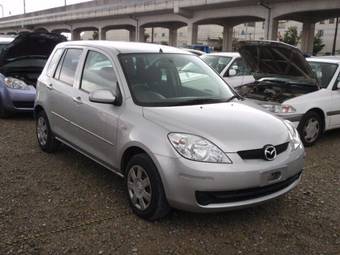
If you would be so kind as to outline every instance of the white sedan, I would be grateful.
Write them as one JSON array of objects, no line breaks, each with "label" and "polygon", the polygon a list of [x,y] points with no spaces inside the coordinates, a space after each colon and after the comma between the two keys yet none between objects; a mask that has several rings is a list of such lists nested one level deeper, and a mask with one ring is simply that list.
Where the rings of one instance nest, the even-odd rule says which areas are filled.
[{"label": "white sedan", "polygon": [[285,119],[292,121],[298,129],[302,140],[306,146],[311,146],[316,142],[323,132],[331,129],[340,128],[340,57],[313,57],[306,60],[300,50],[284,43],[268,41],[249,41],[245,42],[240,42],[238,49],[244,60],[252,71],[257,82],[240,86],[237,90],[239,94],[254,101],[268,110]]},{"label": "white sedan", "polygon": [[218,72],[229,85],[235,88],[241,85],[250,83],[255,81],[253,76],[251,74],[250,69],[246,66],[241,58],[240,54],[236,52],[225,52],[221,53],[213,53],[202,55],[201,58],[210,66]]}]

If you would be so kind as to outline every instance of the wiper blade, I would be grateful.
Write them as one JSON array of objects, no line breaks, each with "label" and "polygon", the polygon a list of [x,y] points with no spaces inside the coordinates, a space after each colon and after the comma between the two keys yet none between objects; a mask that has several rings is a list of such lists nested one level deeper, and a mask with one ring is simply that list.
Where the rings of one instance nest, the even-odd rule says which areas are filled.
[{"label": "wiper blade", "polygon": [[177,102],[173,104],[170,105],[174,105],[178,106],[182,105],[190,105],[201,104],[218,103],[226,102],[228,101],[224,99],[214,98],[196,98],[194,99],[193,99]]}]

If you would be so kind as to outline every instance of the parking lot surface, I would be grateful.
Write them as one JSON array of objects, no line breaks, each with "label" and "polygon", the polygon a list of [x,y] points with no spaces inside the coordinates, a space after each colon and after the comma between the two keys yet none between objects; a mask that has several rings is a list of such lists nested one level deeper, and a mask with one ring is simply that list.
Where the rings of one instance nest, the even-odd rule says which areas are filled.
[{"label": "parking lot surface", "polygon": [[340,254],[340,130],[328,132],[314,147],[307,149],[306,164],[302,182],[296,189],[279,199],[254,208],[215,214],[197,214],[175,211],[168,217],[158,222],[152,223],[139,219],[130,211],[125,193],[122,179],[78,153],[66,147],[51,155],[41,152],[37,144],[35,134],[35,123],[30,116],[19,116],[5,120],[0,120],[0,254],[288,254]]}]

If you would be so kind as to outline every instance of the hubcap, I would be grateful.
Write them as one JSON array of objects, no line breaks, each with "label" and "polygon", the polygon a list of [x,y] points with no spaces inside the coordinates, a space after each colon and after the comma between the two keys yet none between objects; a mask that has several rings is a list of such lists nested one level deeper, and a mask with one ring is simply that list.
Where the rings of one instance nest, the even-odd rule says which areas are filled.
[{"label": "hubcap", "polygon": [[150,206],[151,202],[151,197],[152,193],[150,180],[149,177],[146,172],[141,166],[136,165],[131,167],[128,173],[127,179],[128,191],[130,199],[133,205],[140,210],[145,210]]},{"label": "hubcap", "polygon": [[310,118],[306,123],[303,130],[304,134],[304,137],[307,142],[311,143],[315,141],[318,137],[320,130],[320,124],[318,120],[314,118]]},{"label": "hubcap", "polygon": [[37,135],[39,143],[43,146],[46,145],[47,141],[48,134],[47,125],[47,124],[44,117],[40,116],[38,119],[37,126]]}]

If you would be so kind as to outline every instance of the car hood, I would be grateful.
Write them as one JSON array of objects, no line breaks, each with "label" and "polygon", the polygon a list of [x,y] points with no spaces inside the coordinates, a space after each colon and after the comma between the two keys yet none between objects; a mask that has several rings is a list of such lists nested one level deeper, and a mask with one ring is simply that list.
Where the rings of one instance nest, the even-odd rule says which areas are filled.
[{"label": "car hood", "polygon": [[232,102],[226,103],[172,107],[143,107],[143,113],[145,118],[161,126],[171,132],[175,132],[188,133],[204,137],[214,143],[225,152],[233,152],[263,148],[266,144],[277,145],[287,142],[289,139],[288,131],[283,121],[266,112],[254,108],[242,102]]},{"label": "car hood", "polygon": [[293,79],[304,80],[309,84],[317,86],[317,82],[314,74],[310,66],[306,60],[302,52],[297,48],[281,42],[271,41],[242,41],[237,44],[237,48],[240,54],[253,73],[256,80],[262,79],[268,77],[284,77]]},{"label": "car hood", "polygon": [[28,57],[31,58],[35,56],[38,57],[47,59],[57,44],[66,41],[66,38],[62,35],[50,33],[26,33],[20,35],[13,40],[0,54],[0,66],[12,61]]}]

